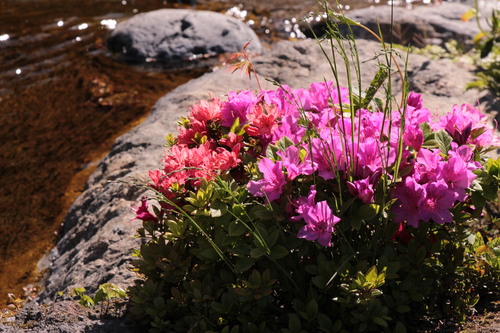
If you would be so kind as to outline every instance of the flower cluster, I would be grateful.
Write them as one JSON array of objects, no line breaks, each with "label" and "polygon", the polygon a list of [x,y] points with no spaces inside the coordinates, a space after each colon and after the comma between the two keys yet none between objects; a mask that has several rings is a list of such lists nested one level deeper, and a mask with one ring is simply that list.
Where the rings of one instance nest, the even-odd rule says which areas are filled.
[{"label": "flower cluster", "polygon": [[[230,92],[226,102],[216,98],[209,101],[202,101],[192,107],[190,115],[181,121],[180,132],[164,159],[162,169],[150,172],[151,186],[170,200],[182,204],[184,199],[198,188],[202,179],[210,181],[217,177],[230,177],[246,188],[254,199],[264,204],[286,204],[289,222],[301,225],[296,237],[318,242],[324,246],[330,246],[336,224],[346,218],[353,208],[365,205],[385,206],[388,201],[394,203],[387,211],[398,224],[418,227],[421,221],[433,221],[440,224],[453,222],[453,215],[459,204],[465,207],[470,201],[471,189],[476,177],[475,171],[481,168],[480,155],[498,142],[486,117],[477,109],[470,105],[454,106],[450,113],[441,117],[435,116],[425,107],[420,94],[410,93],[406,104],[403,108],[389,112],[354,107],[347,88],[333,86],[333,82],[314,83],[307,89],[291,89],[286,86],[256,94],[250,91]],[[146,218],[144,202],[138,212],[138,219]]]}]

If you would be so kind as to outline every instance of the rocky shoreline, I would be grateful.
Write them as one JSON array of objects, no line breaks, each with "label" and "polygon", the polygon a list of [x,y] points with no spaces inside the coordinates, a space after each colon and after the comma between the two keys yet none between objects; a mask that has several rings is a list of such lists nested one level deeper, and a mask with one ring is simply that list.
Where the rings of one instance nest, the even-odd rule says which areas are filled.
[{"label": "rocky shoreline", "polygon": [[[132,249],[140,247],[140,240],[134,236],[140,222],[132,221],[134,214],[132,208],[145,191],[137,182],[147,180],[148,170],[158,168],[164,151],[164,135],[176,132],[176,121],[188,112],[190,105],[201,99],[206,99],[210,96],[223,96],[232,90],[247,89],[256,89],[255,83],[238,73],[232,74],[222,68],[180,86],[159,100],[148,118],[136,128],[117,139],[110,152],[99,164],[96,170],[87,181],[86,189],[76,200],[66,216],[63,234],[53,249],[40,263],[40,268],[49,270],[43,292],[10,323],[0,324],[0,331],[18,332],[22,329],[26,332],[122,332],[127,328],[120,318],[123,314],[123,306],[113,315],[83,308],[69,300],[68,291],[77,287],[85,287],[91,295],[101,283],[113,283],[123,288],[132,285],[137,277],[130,267]],[[411,54],[408,69],[411,84],[410,89],[422,94],[425,106],[432,111],[447,112],[453,104],[483,102],[483,109],[487,112],[498,110],[498,102],[486,92],[464,91],[464,84],[473,80],[474,67],[460,59],[432,59],[423,55]],[[313,82],[332,79],[330,68],[315,40],[298,40],[275,43],[269,51],[257,47],[254,51],[262,54],[252,59],[259,76],[293,87],[305,87]],[[411,12],[411,22],[419,22],[410,36],[426,35],[436,43],[460,33],[464,41],[471,40],[478,31],[470,22],[459,22],[456,16],[466,11],[468,6],[456,4],[444,4],[440,7],[431,7]],[[377,69],[376,62],[370,61],[381,48],[377,42],[367,40],[362,33],[357,41],[360,59],[362,63],[362,80],[366,88]],[[378,14],[366,14],[368,10],[352,11],[351,16],[369,25]],[[144,59],[154,58],[165,53],[156,51],[140,57]],[[401,83],[395,77],[394,85],[396,94]],[[273,89],[272,85],[268,82],[264,89]],[[345,68],[338,75],[345,78]],[[426,31],[418,30],[419,26],[426,27]],[[431,33],[429,28],[434,28],[436,33]],[[61,298],[59,291],[64,293]],[[398,19],[403,19],[398,13]]]}]

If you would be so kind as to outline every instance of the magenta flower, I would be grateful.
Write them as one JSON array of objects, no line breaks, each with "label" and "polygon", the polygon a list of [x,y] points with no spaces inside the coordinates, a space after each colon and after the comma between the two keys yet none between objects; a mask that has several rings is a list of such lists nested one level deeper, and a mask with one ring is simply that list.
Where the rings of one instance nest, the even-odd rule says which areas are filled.
[{"label": "magenta flower", "polygon": [[407,105],[412,107],[416,109],[421,109],[423,106],[423,100],[421,96],[421,94],[416,93],[412,91],[412,92],[409,93],[407,100]]},{"label": "magenta flower", "polygon": [[432,117],[431,118],[431,113],[429,109],[423,107],[423,100],[420,94],[414,92],[410,92],[407,100],[408,102],[406,112],[406,122],[415,125],[415,124],[419,125],[425,122],[430,122]]},{"label": "magenta flower", "polygon": [[455,196],[453,192],[449,190],[447,184],[441,180],[440,181],[434,182],[424,185],[426,196],[419,202],[420,214],[420,219],[426,221],[432,220],[435,222],[440,224],[453,222],[453,218],[450,209],[453,208],[455,201]]},{"label": "magenta flower", "polygon": [[419,125],[420,124],[407,124],[405,128],[405,131],[403,135],[405,145],[412,148],[416,150],[420,150],[424,142],[424,138],[423,133]]},{"label": "magenta flower", "polygon": [[443,167],[441,174],[442,178],[446,183],[449,189],[455,193],[455,199],[464,202],[467,196],[466,193],[466,189],[471,186],[473,180],[477,177],[472,171],[468,169],[468,165],[459,157],[451,157]]},{"label": "magenta flower", "polygon": [[247,114],[251,112],[257,101],[252,91],[240,91],[239,93],[231,92],[228,95],[228,101],[222,104],[221,113],[222,121],[222,125],[226,127],[231,127],[236,119],[239,118],[241,125],[245,123],[247,119]]},{"label": "magenta flower", "polygon": [[370,177],[360,180],[356,180],[353,182],[347,182],[347,186],[349,193],[355,197],[359,198],[364,204],[369,204],[373,202],[374,198],[374,193],[373,184],[370,183]]},{"label": "magenta flower", "polygon": [[156,221],[158,220],[156,216],[149,212],[148,207],[147,198],[142,196],[141,200],[141,204],[138,208],[134,209],[134,211],[136,215],[135,219],[138,219],[144,221]]},{"label": "magenta flower", "polygon": [[297,238],[303,238],[308,240],[315,241],[324,246],[331,246],[331,240],[335,224],[341,220],[337,216],[333,215],[332,211],[325,200],[312,205],[302,207],[304,220],[307,223],[297,233]]},{"label": "magenta flower", "polygon": [[269,201],[273,201],[279,199],[282,193],[283,187],[286,183],[285,176],[282,171],[283,165],[281,161],[274,162],[267,158],[263,158],[259,161],[258,166],[259,170],[263,173],[263,179],[256,181],[250,181],[247,186],[248,191],[255,196],[267,197]]},{"label": "magenta flower", "polygon": [[280,140],[284,135],[290,139],[296,144],[300,143],[306,131],[304,127],[299,126],[297,116],[289,114],[282,117],[279,126],[273,131],[272,136],[272,142],[276,142]]},{"label": "magenta flower", "polygon": [[460,106],[454,105],[451,112],[441,118],[439,123],[434,126],[435,129],[444,129],[448,132],[455,142],[461,145],[472,143],[473,144],[480,148],[498,144],[499,142],[493,132],[487,116],[483,114],[480,110],[475,108],[469,104],[464,104]]},{"label": "magenta flower", "polygon": [[418,227],[420,219],[420,207],[419,203],[425,196],[425,190],[422,185],[418,184],[413,177],[407,177],[403,183],[398,184],[394,191],[393,196],[398,199],[392,207],[392,211],[394,215],[394,221],[399,223],[404,222],[414,227]]},{"label": "magenta flower", "polygon": [[[369,177],[375,173],[383,168],[383,159],[386,160],[387,164],[391,165],[395,159],[396,155],[395,153],[395,149],[390,149],[389,152],[387,150],[386,146],[373,138],[366,138],[364,141],[357,144],[357,150],[356,154],[357,158],[356,162],[357,168],[356,172],[356,176],[363,178]],[[388,152],[390,154],[388,158],[385,156]]]},{"label": "magenta flower", "polygon": [[315,201],[315,197],[317,192],[314,185],[311,185],[309,193],[307,197],[302,197],[298,198],[296,203],[297,207],[294,212],[298,214],[299,215],[291,217],[291,220],[295,221],[299,221],[303,219],[304,219],[304,214],[310,207],[314,205]]},{"label": "magenta flower", "polygon": [[421,184],[432,182],[437,180],[439,175],[441,172],[444,163],[440,154],[439,150],[422,149],[418,152],[415,167],[415,173],[414,178]]},{"label": "magenta flower", "polygon": [[278,154],[281,158],[283,165],[287,170],[288,179],[291,180],[295,179],[299,174],[307,175],[311,175],[315,171],[316,167],[316,163],[315,163],[306,157],[306,159],[303,163],[300,159],[300,149],[294,146],[289,146],[286,150],[282,152],[278,152]]}]

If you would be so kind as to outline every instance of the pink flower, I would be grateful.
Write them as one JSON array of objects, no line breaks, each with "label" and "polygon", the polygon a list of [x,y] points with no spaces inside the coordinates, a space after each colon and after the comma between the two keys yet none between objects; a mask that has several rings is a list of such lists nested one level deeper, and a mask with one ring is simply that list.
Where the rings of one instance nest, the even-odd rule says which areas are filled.
[{"label": "pink flower", "polygon": [[242,124],[246,123],[247,118],[247,114],[250,113],[254,106],[256,105],[257,101],[253,93],[253,92],[244,90],[237,93],[235,92],[230,92],[228,95],[228,101],[222,104],[221,112],[222,118],[222,125],[229,128],[233,125],[234,121],[238,118],[240,119],[240,123]]},{"label": "pink flower", "polygon": [[[306,110],[312,110],[321,112],[326,109],[330,109],[329,103],[336,104],[340,104],[341,101],[344,106],[350,104],[349,96],[349,92],[347,88],[341,87],[336,88],[331,80],[326,82],[322,82],[312,83],[309,88],[306,92],[305,97],[303,101],[303,108]],[[339,89],[340,91],[340,97],[339,94]]]},{"label": "pink flower", "polygon": [[255,196],[267,197],[268,201],[273,201],[279,199],[282,193],[283,187],[286,183],[285,176],[282,171],[283,165],[281,161],[274,162],[267,158],[262,158],[258,164],[259,169],[263,175],[263,179],[256,181],[251,181],[247,184],[247,188],[250,193]]},{"label": "pink flower", "polygon": [[448,132],[455,142],[461,145],[472,143],[478,148],[487,147],[491,145],[497,145],[498,141],[493,133],[491,125],[489,125],[487,116],[482,113],[479,109],[475,109],[471,104],[464,104],[460,106],[454,105],[451,112],[441,118],[439,123],[435,127],[435,129],[443,128]]},{"label": "pink flower", "polygon": [[250,134],[256,136],[270,136],[278,126],[278,120],[282,115],[282,111],[278,108],[273,106],[262,104],[258,104],[253,108],[251,112],[247,113],[247,120],[254,128],[258,129],[258,133]]},{"label": "pink flower", "polygon": [[417,155],[416,162],[414,167],[415,171],[414,178],[421,184],[432,182],[437,180],[441,172],[444,163],[440,154],[439,150],[421,149]]},{"label": "pink flower", "polygon": [[272,142],[276,142],[284,136],[285,136],[292,140],[296,144],[300,143],[306,131],[304,127],[299,126],[297,117],[293,115],[285,115],[281,120],[278,127],[273,131],[272,136]]},{"label": "pink flower", "polygon": [[344,154],[342,148],[342,139],[337,132],[329,128],[325,128],[320,133],[320,138],[315,138],[311,139],[311,145],[312,159],[317,165],[318,175],[326,180],[335,178],[335,170],[345,171],[349,162],[349,157]]},{"label": "pink flower", "polygon": [[179,129],[179,134],[177,138],[179,144],[187,145],[198,144],[201,137],[209,135],[209,122],[216,122],[221,120],[221,100],[215,98],[210,101],[201,101],[192,106],[190,114],[188,118],[189,122],[186,126]]},{"label": "pink flower", "polygon": [[426,195],[424,187],[416,182],[412,177],[406,177],[404,182],[397,185],[394,191],[393,195],[397,200],[392,207],[392,211],[394,215],[394,221],[400,223],[405,222],[414,227],[418,227],[420,219],[420,202]]},{"label": "pink flower", "polygon": [[414,125],[416,124],[419,125],[425,122],[430,122],[432,117],[429,109],[423,107],[423,100],[420,94],[414,92],[410,92],[407,100],[408,102],[406,112],[407,123]]},{"label": "pink flower", "polygon": [[447,185],[443,180],[430,183],[423,186],[426,194],[424,198],[421,199],[419,203],[420,213],[419,215],[421,220],[426,221],[432,220],[435,222],[440,224],[453,222],[453,218],[450,209],[453,208],[455,201],[455,194],[449,190]]},{"label": "pink flower", "polygon": [[477,177],[472,171],[468,169],[468,165],[459,157],[451,157],[443,167],[442,169],[441,176],[446,183],[448,187],[455,195],[455,199],[464,202],[467,197],[466,193],[466,189],[471,186],[473,180]]},{"label": "pink flower", "polygon": [[302,207],[305,225],[298,231],[297,236],[299,238],[303,238],[308,240],[315,241],[324,246],[331,246],[331,240],[334,230],[334,226],[341,220],[337,216],[333,215],[332,211],[325,200],[310,206]]},{"label": "pink flower", "polygon": [[[395,161],[396,153],[395,149],[389,149],[389,153],[386,145],[371,137],[364,140],[364,141],[357,144],[355,143],[357,149],[356,154],[357,158],[356,163],[357,168],[356,171],[356,176],[363,178],[369,177],[383,168],[384,162],[387,165],[391,165]],[[386,157],[387,153],[390,156]]]},{"label": "pink flower", "polygon": [[230,148],[233,148],[235,145],[240,144],[243,142],[243,137],[240,135],[236,135],[235,133],[231,132],[227,134],[227,138],[220,139],[219,142],[221,144],[226,146]]},{"label": "pink flower", "polygon": [[190,148],[184,145],[174,145],[166,154],[163,162],[164,166],[163,171],[167,180],[162,186],[170,186],[175,183],[182,185],[186,184],[189,186],[198,186],[202,179],[211,180],[217,175],[224,171],[234,167],[240,162],[238,155],[239,153],[240,145],[237,145],[230,151],[221,147],[214,149],[211,146],[213,142],[208,141],[196,147]]},{"label": "pink flower", "polygon": [[316,167],[316,163],[315,163],[306,157],[303,163],[300,159],[300,149],[294,146],[290,146],[282,152],[278,152],[279,157],[280,156],[284,166],[287,170],[287,175],[289,180],[293,180],[299,175],[311,175],[315,171]]},{"label": "pink flower", "polygon": [[404,139],[404,144],[407,146],[412,148],[416,150],[420,150],[424,142],[424,138],[423,133],[419,125],[420,124],[407,124],[403,135]]},{"label": "pink flower", "polygon": [[298,214],[299,215],[291,217],[291,220],[295,221],[299,221],[303,219],[304,219],[304,215],[307,210],[308,209],[315,204],[315,197],[317,192],[314,185],[311,185],[309,193],[307,197],[302,197],[298,198],[296,203],[297,207],[294,212]]},{"label": "pink flower", "polygon": [[412,91],[412,92],[409,93],[407,100],[407,105],[412,107],[416,109],[421,109],[423,106],[423,100],[421,96],[421,94],[416,93]]},{"label": "pink flower", "polygon": [[374,192],[373,185],[370,181],[370,177],[360,180],[356,180],[353,182],[347,182],[347,186],[349,193],[355,197],[359,198],[364,204],[368,204],[373,203],[374,197]]},{"label": "pink flower", "polygon": [[147,198],[142,196],[141,200],[141,204],[138,208],[134,209],[134,211],[136,215],[135,219],[138,219],[144,221],[157,221],[158,219],[156,216],[149,212],[148,207]]}]

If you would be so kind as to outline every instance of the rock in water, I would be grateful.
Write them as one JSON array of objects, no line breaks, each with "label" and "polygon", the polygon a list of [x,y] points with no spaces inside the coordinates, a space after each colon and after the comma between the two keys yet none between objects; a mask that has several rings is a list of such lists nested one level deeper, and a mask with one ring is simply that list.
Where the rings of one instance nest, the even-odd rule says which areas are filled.
[{"label": "rock in water", "polygon": [[108,38],[108,46],[111,51],[121,53],[125,59],[135,62],[154,61],[169,63],[189,60],[199,56],[213,56],[227,52],[238,52],[246,43],[251,42],[248,50],[254,53],[262,53],[262,47],[259,39],[252,29],[243,22],[235,18],[223,14],[207,11],[200,11],[184,9],[163,9],[137,15],[119,24]]}]

